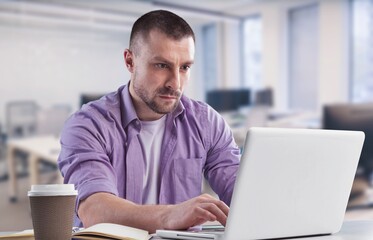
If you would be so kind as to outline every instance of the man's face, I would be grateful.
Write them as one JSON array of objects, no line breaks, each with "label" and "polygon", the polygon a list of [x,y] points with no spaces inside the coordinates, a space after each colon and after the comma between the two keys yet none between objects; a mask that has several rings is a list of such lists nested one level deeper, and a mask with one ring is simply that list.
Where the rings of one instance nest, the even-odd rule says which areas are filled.
[{"label": "man's face", "polygon": [[[125,55],[127,67],[132,74],[130,86],[130,92],[135,103],[135,107],[140,119],[147,120],[156,119],[163,115],[173,111],[178,104],[184,88],[184,84],[188,81],[190,74],[190,68],[193,63],[194,57],[194,42],[192,37],[187,37],[180,40],[175,40],[156,30],[154,30],[149,33],[148,39],[139,41],[136,47],[137,53],[135,54],[126,50]],[[132,63],[132,67],[127,66],[130,61]]]}]

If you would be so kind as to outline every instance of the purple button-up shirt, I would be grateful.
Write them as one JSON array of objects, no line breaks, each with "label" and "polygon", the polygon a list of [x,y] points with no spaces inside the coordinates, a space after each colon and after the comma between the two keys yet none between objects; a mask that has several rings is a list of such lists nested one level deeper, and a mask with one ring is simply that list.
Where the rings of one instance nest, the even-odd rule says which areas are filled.
[{"label": "purple button-up shirt", "polygon": [[[142,205],[143,178],[145,173],[144,158],[138,136],[141,129],[141,123],[136,114],[127,85],[121,87],[115,92],[109,94],[98,100],[85,105],[68,119],[62,132],[61,139],[62,148],[58,161],[58,165],[64,177],[64,182],[74,184],[78,191],[76,210],[80,201],[97,192],[106,192]],[[161,149],[160,166],[160,177],[159,204],[176,204],[200,195],[203,175],[222,201],[229,205],[231,198],[239,164],[240,152],[234,141],[231,130],[221,116],[205,103],[194,101],[182,95],[179,105],[175,110],[167,115],[164,135]],[[74,226],[81,226],[81,222],[76,214]]]}]

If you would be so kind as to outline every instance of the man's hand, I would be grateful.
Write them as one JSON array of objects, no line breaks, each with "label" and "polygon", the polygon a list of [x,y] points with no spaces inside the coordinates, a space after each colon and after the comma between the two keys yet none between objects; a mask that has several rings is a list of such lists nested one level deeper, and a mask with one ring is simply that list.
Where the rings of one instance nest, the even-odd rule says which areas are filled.
[{"label": "man's hand", "polygon": [[193,226],[201,224],[207,221],[218,221],[225,226],[227,217],[230,208],[223,202],[207,194],[204,194],[179,204],[171,205],[140,205],[118,197],[108,193],[99,192],[92,195],[80,202],[78,211],[80,219],[82,220],[84,227],[88,227],[98,223],[106,222],[109,223],[115,223],[142,229],[146,230],[153,234],[157,229],[186,229]]},{"label": "man's hand", "polygon": [[202,224],[207,221],[218,221],[225,226],[229,209],[229,207],[223,202],[207,194],[204,194],[179,204],[174,205],[170,205],[165,209],[165,213],[163,217],[165,229],[186,229],[192,226],[198,225]]}]

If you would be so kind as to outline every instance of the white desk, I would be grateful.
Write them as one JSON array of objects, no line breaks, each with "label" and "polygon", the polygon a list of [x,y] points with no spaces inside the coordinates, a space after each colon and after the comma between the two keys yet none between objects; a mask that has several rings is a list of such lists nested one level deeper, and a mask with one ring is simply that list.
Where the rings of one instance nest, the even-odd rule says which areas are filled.
[{"label": "white desk", "polygon": [[300,238],[302,240],[306,239],[309,240],[372,240],[373,238],[373,221],[346,221],[343,225],[341,231],[337,233],[332,235],[316,237]]},{"label": "white desk", "polygon": [[235,140],[238,146],[241,147],[243,146],[245,140],[246,134],[250,127],[261,127],[284,128],[312,128],[314,129],[321,128],[321,122],[319,114],[314,112],[303,112],[275,113],[270,114],[273,115],[278,116],[274,119],[269,119],[269,115],[271,110],[266,107],[254,107],[246,109],[246,111],[236,112],[221,113],[221,114],[231,128]]},{"label": "white desk", "polygon": [[[372,240],[373,238],[373,221],[345,221],[340,232],[332,235],[322,236],[313,237],[301,238],[292,238],[292,240]],[[157,240],[162,238],[157,237],[153,237],[152,239]],[[322,219],[319,220],[322,221]]]},{"label": "white desk", "polygon": [[[7,156],[9,172],[9,196],[11,201],[17,201],[17,182],[15,160],[15,151],[18,150],[22,151],[28,154],[28,169],[30,176],[30,186],[38,183],[38,162],[42,159],[51,163],[57,164],[57,160],[60,152],[60,143],[58,137],[47,135],[49,136],[38,136],[19,139],[10,139],[7,143]],[[62,177],[59,173],[59,176],[58,182],[62,182]]]}]

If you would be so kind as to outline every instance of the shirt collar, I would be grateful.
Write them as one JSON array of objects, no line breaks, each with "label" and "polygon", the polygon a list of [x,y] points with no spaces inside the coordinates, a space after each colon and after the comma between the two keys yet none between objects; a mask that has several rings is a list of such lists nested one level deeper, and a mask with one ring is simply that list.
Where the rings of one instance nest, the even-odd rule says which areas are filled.
[{"label": "shirt collar", "polygon": [[129,85],[131,83],[124,85],[121,90],[121,115],[123,127],[125,128],[133,121],[137,119],[138,119],[129,91]]},{"label": "shirt collar", "polygon": [[[138,115],[137,117],[136,111],[133,104],[132,99],[129,92],[129,87],[130,81],[129,83],[123,86],[121,90],[122,101],[121,105],[122,123],[124,128],[126,128],[132,121],[137,120],[138,120]],[[169,114],[167,114],[168,116],[166,117],[170,117],[174,120],[179,116],[183,118],[185,114],[185,108],[183,103],[182,100],[184,97],[183,95],[180,100],[178,105],[174,111]]]},{"label": "shirt collar", "polygon": [[179,115],[182,119],[185,114],[185,107],[182,100],[184,97],[184,95],[181,96],[183,97],[181,97],[178,105],[175,110],[171,113],[172,118],[175,119],[176,119]]}]

